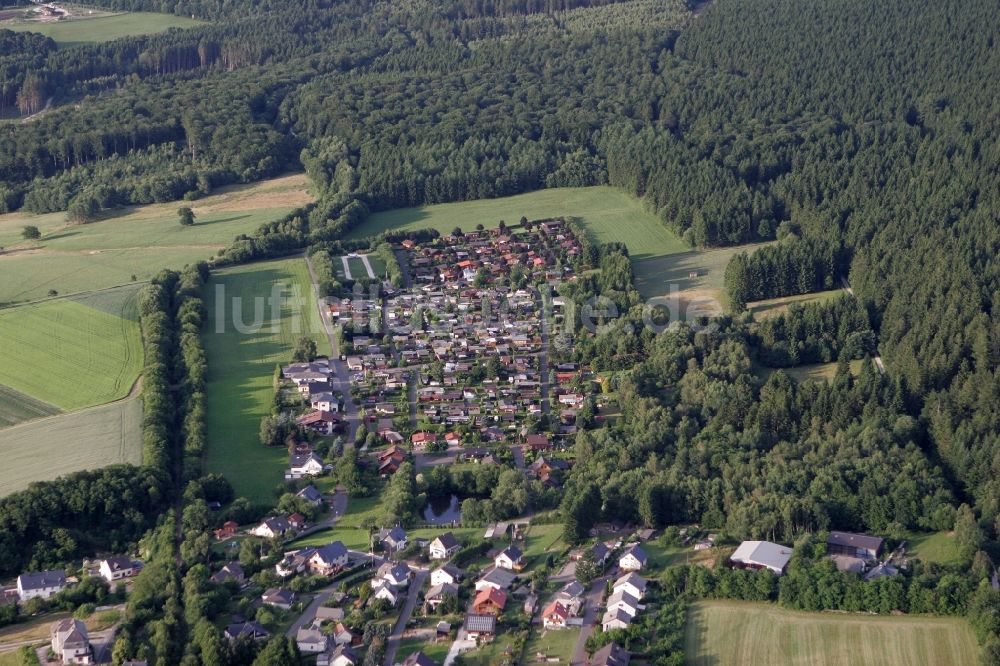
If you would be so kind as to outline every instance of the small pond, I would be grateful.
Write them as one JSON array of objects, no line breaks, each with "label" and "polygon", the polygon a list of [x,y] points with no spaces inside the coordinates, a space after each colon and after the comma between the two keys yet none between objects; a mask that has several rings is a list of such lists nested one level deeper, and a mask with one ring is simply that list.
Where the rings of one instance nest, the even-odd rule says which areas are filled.
[{"label": "small pond", "polygon": [[459,522],[461,518],[460,499],[455,494],[448,496],[430,498],[422,513],[424,521],[431,524],[449,524]]}]

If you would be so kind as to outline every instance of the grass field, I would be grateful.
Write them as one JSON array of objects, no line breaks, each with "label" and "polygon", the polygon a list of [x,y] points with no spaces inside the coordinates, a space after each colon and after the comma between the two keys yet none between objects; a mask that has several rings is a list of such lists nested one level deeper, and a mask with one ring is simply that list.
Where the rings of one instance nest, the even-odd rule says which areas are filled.
[{"label": "grass field", "polygon": [[0,430],[0,449],[4,456],[4,465],[0,467],[0,497],[25,488],[32,482],[52,479],[68,473],[120,463],[141,464],[141,401],[137,397],[73,413],[54,416]]},{"label": "grass field", "polygon": [[772,605],[740,602],[713,601],[695,603],[689,612],[685,641],[686,663],[696,666],[828,666],[881,666],[887,664],[905,664],[909,666],[961,666],[978,663],[979,650],[969,625],[963,619],[920,617],[885,617],[788,611]]},{"label": "grass field", "polygon": [[427,641],[422,639],[407,638],[400,641],[400,645],[397,654],[397,658],[401,660],[404,659],[414,652],[421,651],[436,664],[443,664],[451,645],[451,640],[436,641],[434,640]]},{"label": "grass field", "polygon": [[[141,370],[142,354],[136,304],[138,287],[126,287],[77,298],[65,298],[0,310],[0,338],[5,342],[0,349],[0,383],[38,400],[67,411],[109,402],[127,395]],[[5,410],[4,403],[0,403],[0,412]]]},{"label": "grass field", "polygon": [[[18,213],[0,215],[0,245],[7,248],[0,256],[0,304],[44,298],[50,289],[66,294],[100,289],[150,278],[163,268],[180,268],[189,263],[209,258],[240,234],[249,232],[312,200],[306,189],[307,181],[304,175],[296,174],[254,184],[221,188],[212,195],[194,202],[175,202],[123,208],[103,213],[98,221],[84,225],[68,225],[63,212],[34,216]],[[192,206],[198,223],[190,227],[182,227],[178,222],[176,210],[183,205]],[[23,241],[19,235],[25,225],[38,226],[43,235],[40,241]]]},{"label": "grass field", "polygon": [[0,385],[0,429],[22,422],[56,414],[61,411],[56,407],[40,401],[6,386]]},{"label": "grass field", "polygon": [[[546,630],[537,626],[532,628],[532,632],[526,646],[524,656],[526,663],[544,663],[548,660],[558,659],[546,663],[570,664],[575,645],[580,633],[580,629],[569,627],[557,630]],[[543,659],[537,659],[541,654]]]},{"label": "grass field", "polygon": [[205,24],[190,18],[165,14],[141,12],[117,14],[96,11],[94,16],[87,15],[87,8],[70,9],[71,13],[81,12],[74,17],[46,23],[34,21],[12,22],[0,24],[0,28],[21,32],[27,31],[40,33],[50,37],[62,47],[69,47],[81,44],[109,41],[127,36],[152,34],[166,31],[171,28],[189,28]]},{"label": "grass field", "polygon": [[[296,258],[248,265],[215,273],[205,293],[209,315],[203,336],[209,364],[207,395],[208,449],[206,459],[206,472],[222,472],[232,482],[237,495],[260,501],[272,501],[272,489],[283,480],[282,472],[287,466],[287,452],[283,449],[262,447],[258,438],[260,419],[270,413],[273,395],[272,380],[275,366],[290,362],[295,343],[300,337],[308,335],[316,341],[321,353],[329,353],[330,349],[319,320],[304,259]],[[254,332],[241,333],[234,324],[233,309],[239,304],[238,315],[248,327],[255,321],[255,299],[259,299],[260,313],[264,325]],[[273,285],[280,285],[285,298],[276,318],[272,320],[272,308],[265,301],[270,298]],[[295,289],[302,302],[293,303]],[[224,299],[218,297],[219,285],[223,288]]]},{"label": "grass field", "polygon": [[[797,382],[803,382],[814,381],[818,382],[827,381],[832,381],[836,374],[838,363],[833,362],[818,364],[809,364],[781,369]],[[755,371],[762,380],[765,380],[778,369],[755,365]],[[851,360],[849,366],[852,374],[856,376],[860,374],[863,360]]]},{"label": "grass field", "polygon": [[825,291],[765,300],[747,304],[747,309],[754,314],[755,319],[759,320],[784,313],[794,304],[800,304],[826,302],[847,294],[841,288]]},{"label": "grass field", "polygon": [[909,533],[906,539],[908,552],[915,557],[924,561],[948,565],[961,564],[962,560],[956,544],[954,533],[945,531],[927,534]]}]

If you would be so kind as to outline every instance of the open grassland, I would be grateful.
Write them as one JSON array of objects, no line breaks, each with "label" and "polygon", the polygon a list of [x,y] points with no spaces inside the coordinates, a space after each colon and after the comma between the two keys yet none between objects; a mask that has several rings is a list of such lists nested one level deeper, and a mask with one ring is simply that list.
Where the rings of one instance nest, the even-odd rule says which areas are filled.
[{"label": "open grassland", "polygon": [[[205,471],[222,473],[232,482],[237,494],[258,501],[272,501],[272,489],[283,481],[283,471],[287,466],[287,452],[281,448],[266,448],[259,443],[260,419],[270,413],[273,396],[273,375],[276,366],[290,362],[295,344],[300,337],[309,336],[315,340],[321,353],[330,353],[329,344],[322,332],[305,262],[300,258],[252,264],[215,273],[206,291],[208,319],[203,335],[209,366],[207,394],[208,447]],[[269,300],[275,285],[280,286],[281,306],[273,309]],[[254,326],[255,319],[263,324]]]},{"label": "open grassland", "polygon": [[32,482],[52,479],[68,473],[122,463],[141,464],[141,427],[142,411],[140,398],[129,399],[73,413],[54,416],[0,430],[0,449],[4,462],[0,469],[0,497],[25,488]]},{"label": "open grassland", "polygon": [[76,298],[63,298],[0,310],[0,383],[36,399],[67,411],[109,402],[127,395],[141,370],[142,354],[136,301],[138,288],[133,286]]},{"label": "open grassland", "polygon": [[964,620],[952,618],[912,617],[882,617],[841,614],[794,612],[767,604],[721,601],[695,603],[689,612],[685,642],[686,663],[696,666],[778,666],[881,666],[885,664],[905,664],[909,666],[957,666],[978,663],[979,651],[970,627]]},{"label": "open grassland", "polygon": [[0,429],[17,423],[57,414],[60,410],[52,405],[42,402],[9,387],[0,385]]},{"label": "open grassland", "polygon": [[[209,258],[232,241],[237,234],[252,232],[262,224],[278,218],[312,200],[304,174],[296,174],[254,184],[221,188],[212,195],[193,202],[177,202],[130,207],[104,212],[98,221],[82,225],[67,225],[64,213],[33,216],[17,213],[0,216],[0,245],[7,248],[0,256],[0,303],[10,303],[45,297],[52,288],[62,294],[95,290],[148,279],[164,268],[178,268],[190,263]],[[178,223],[177,209],[182,206],[192,206],[198,223],[185,228]],[[24,241],[19,236],[25,225],[36,225],[43,234],[39,241]]]},{"label": "open grassland", "polygon": [[81,44],[110,41],[122,37],[160,33],[172,28],[189,28],[205,24],[190,18],[166,14],[142,12],[115,14],[94,10],[94,14],[87,14],[90,10],[80,7],[70,7],[71,16],[57,21],[11,21],[0,24],[0,28],[21,32],[37,32],[50,37],[64,48]]},{"label": "open grassland", "polygon": [[[798,382],[815,382],[832,381],[836,375],[838,363],[832,361],[831,363],[809,364],[781,369],[793,379]],[[755,365],[755,371],[764,382],[778,369]],[[851,360],[848,365],[853,376],[860,375],[863,360]]]},{"label": "open grassland", "polygon": [[754,314],[755,319],[760,320],[787,312],[790,307],[795,304],[803,305],[809,303],[820,303],[829,301],[841,296],[846,296],[846,292],[840,289],[834,289],[825,291],[765,300],[747,304],[747,309]]}]

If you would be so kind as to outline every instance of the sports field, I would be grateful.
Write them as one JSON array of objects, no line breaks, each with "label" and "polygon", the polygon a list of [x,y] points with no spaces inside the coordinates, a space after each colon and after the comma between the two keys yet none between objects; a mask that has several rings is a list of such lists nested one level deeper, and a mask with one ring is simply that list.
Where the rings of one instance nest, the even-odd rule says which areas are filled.
[{"label": "sports field", "polygon": [[[223,473],[232,483],[238,495],[257,501],[271,501],[273,488],[283,481],[283,471],[287,466],[287,452],[280,448],[266,448],[259,443],[260,420],[270,412],[273,395],[272,383],[275,366],[290,362],[296,341],[305,334],[316,340],[320,353],[330,353],[329,344],[322,332],[305,262],[301,257],[253,264],[214,273],[205,295],[209,316],[203,335],[209,366],[207,393],[208,448],[206,458],[206,471]],[[279,285],[282,302],[278,308],[272,308],[270,300],[273,285]],[[253,326],[255,321],[263,322],[261,326]]]},{"label": "sports field", "polygon": [[968,622],[957,618],[867,616],[850,614],[812,613],[790,611],[768,604],[727,601],[710,601],[694,603],[689,612],[685,640],[686,663],[695,666],[881,666],[888,664],[905,664],[909,666],[961,666],[978,663],[980,653]]},{"label": "sports field", "polygon": [[0,450],[3,454],[4,465],[0,465],[0,496],[26,488],[31,482],[52,479],[64,474],[87,469],[95,469],[118,463],[141,464],[142,448],[141,421],[143,417],[140,398],[130,398],[125,400],[68,414],[54,416],[0,430]]},{"label": "sports field", "polygon": [[63,298],[0,310],[0,383],[37,400],[67,411],[109,402],[127,395],[141,370],[142,354],[136,301],[138,286],[131,286],[74,298]]},{"label": "sports field", "polygon": [[104,42],[128,36],[152,34],[166,31],[171,28],[189,28],[205,24],[192,18],[158,13],[140,12],[116,14],[77,7],[70,7],[72,17],[50,22],[28,21],[2,23],[0,28],[21,32],[37,32],[50,37],[64,48],[87,43]]},{"label": "sports field", "polygon": [[[189,263],[209,258],[240,234],[254,231],[262,224],[276,219],[313,200],[306,190],[307,181],[304,175],[296,174],[254,184],[221,188],[212,195],[193,202],[174,202],[124,208],[103,213],[98,221],[83,225],[67,225],[64,212],[35,216],[18,213],[0,215],[0,245],[7,248],[0,256],[0,304],[45,298],[50,289],[66,294],[100,289],[148,279],[164,268],[180,268]],[[195,226],[183,227],[178,223],[177,208],[190,205],[197,217]],[[38,226],[43,235],[40,241],[23,241],[19,235],[25,225]]]},{"label": "sports field", "polygon": [[840,296],[847,295],[843,289],[834,289],[825,291],[778,298],[759,301],[747,304],[747,309],[754,314],[755,319],[759,320],[787,312],[790,306],[797,304],[802,305],[809,303],[818,303],[830,301]]}]

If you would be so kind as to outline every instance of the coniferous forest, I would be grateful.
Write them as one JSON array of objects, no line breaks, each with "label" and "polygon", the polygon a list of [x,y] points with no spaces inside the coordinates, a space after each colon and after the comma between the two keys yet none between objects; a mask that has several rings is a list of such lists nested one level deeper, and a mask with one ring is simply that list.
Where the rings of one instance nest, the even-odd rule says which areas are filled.
[{"label": "coniferous forest", "polygon": [[[717,0],[694,13],[680,0],[477,0],[390,2],[364,0],[89,0],[90,5],[123,10],[164,11],[206,20],[202,27],[61,49],[48,38],[0,30],[0,112],[30,115],[52,100],[53,109],[32,122],[4,124],[0,133],[0,211],[46,212],[196,198],[226,184],[252,182],[299,167],[307,172],[320,200],[235,241],[213,262],[216,266],[312,250],[341,251],[341,238],[375,211],[422,204],[497,197],[551,187],[609,184],[634,195],[690,245],[702,248],[779,240],[752,255],[736,254],[725,275],[733,312],[710,335],[683,328],[656,335],[640,328],[641,306],[617,255],[566,295],[571,300],[604,293],[626,314],[595,337],[577,329],[567,360],[617,372],[624,413],[614,426],[584,430],[575,442],[576,463],[560,496],[525,484],[519,509],[559,507],[569,540],[582,539],[597,519],[630,521],[656,527],[694,522],[744,538],[794,538],[829,528],[902,534],[909,530],[957,530],[967,563],[1000,555],[1000,22],[989,0]],[[157,664],[244,663],[221,647],[211,604],[195,605],[208,586],[197,535],[204,521],[180,512],[182,503],[226,496],[225,482],[200,477],[205,361],[196,333],[204,314],[197,294],[210,269],[202,266],[163,275],[146,288],[141,304],[146,351],[145,462],[141,477],[117,467],[42,484],[0,500],[0,573],[50,565],[145,538],[148,551],[166,553],[176,532],[185,536],[187,575],[167,556],[156,564],[129,613],[126,655],[150,636]],[[988,663],[1000,663],[1000,602],[981,586],[988,567],[972,567],[955,604],[911,601],[908,609],[971,615]],[[847,280],[856,296],[797,308],[758,323],[741,310],[749,302],[834,288]],[[754,361],[779,369],[806,363],[839,362],[839,371],[829,384],[798,383],[779,370],[760,380],[751,371]],[[948,574],[929,571],[919,585],[936,591]],[[788,583],[780,591],[792,606],[807,607]],[[870,361],[878,353],[886,364],[885,376]],[[863,361],[859,377],[847,369],[851,360]],[[100,504],[99,518],[80,513]]]}]

